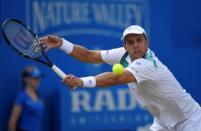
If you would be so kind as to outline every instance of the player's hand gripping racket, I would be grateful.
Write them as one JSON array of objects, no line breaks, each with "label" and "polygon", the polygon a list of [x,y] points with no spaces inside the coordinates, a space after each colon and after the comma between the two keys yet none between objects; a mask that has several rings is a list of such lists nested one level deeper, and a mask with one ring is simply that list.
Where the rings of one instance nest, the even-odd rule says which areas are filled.
[{"label": "player's hand gripping racket", "polygon": [[[20,55],[26,58],[35,60],[46,65],[52,69],[62,80],[66,77],[66,74],[50,61],[50,60],[45,53],[45,48],[40,43],[38,37],[37,39],[37,35],[32,32],[31,29],[20,21],[15,19],[9,19],[5,21],[2,26],[2,30],[3,36],[9,45],[13,49]],[[42,60],[42,57],[44,57],[44,60]]]}]

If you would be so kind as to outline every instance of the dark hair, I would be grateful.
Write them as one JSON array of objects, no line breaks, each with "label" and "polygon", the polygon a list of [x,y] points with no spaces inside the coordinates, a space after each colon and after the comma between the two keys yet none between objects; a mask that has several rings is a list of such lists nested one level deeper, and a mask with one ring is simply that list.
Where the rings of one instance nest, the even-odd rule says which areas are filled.
[{"label": "dark hair", "polygon": [[36,68],[32,66],[28,66],[23,69],[21,74],[22,78],[22,86],[24,90],[26,87],[26,83],[24,79],[25,78],[26,78],[28,73],[29,73],[31,69]]}]

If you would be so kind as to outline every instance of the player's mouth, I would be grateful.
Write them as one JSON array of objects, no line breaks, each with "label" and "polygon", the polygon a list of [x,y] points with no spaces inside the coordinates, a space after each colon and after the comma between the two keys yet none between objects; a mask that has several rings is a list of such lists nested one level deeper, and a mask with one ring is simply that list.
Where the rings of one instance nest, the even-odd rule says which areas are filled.
[{"label": "player's mouth", "polygon": [[134,54],[140,54],[142,52],[140,51],[134,51]]}]

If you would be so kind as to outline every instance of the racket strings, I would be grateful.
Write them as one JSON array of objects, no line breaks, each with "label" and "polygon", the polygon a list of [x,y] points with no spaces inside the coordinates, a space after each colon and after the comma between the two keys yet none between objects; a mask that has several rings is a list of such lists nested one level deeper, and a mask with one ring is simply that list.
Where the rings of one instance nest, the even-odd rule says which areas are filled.
[{"label": "racket strings", "polygon": [[[29,46],[27,51],[27,50],[24,53],[29,56],[32,56],[33,49],[35,48],[34,45],[32,45],[30,46],[30,45],[27,45],[27,46]],[[24,36],[21,36],[19,38],[21,41],[25,41],[27,44],[29,40],[26,39],[26,37],[25,38],[23,38]],[[23,30],[20,30],[20,34],[26,34],[25,36],[27,36],[26,31]],[[27,41],[27,42],[26,41]],[[25,46],[26,46],[26,45]]]},{"label": "racket strings", "polygon": [[[21,49],[26,48],[24,47],[29,45],[25,44],[25,46],[23,41],[22,43],[21,37],[22,31],[20,31],[19,26],[15,26],[14,24],[10,24],[10,26],[8,25],[7,35],[8,39],[12,42],[10,43],[18,43],[16,44],[11,44],[13,45],[18,49],[19,49],[20,52],[23,52],[23,50]],[[16,35],[17,34],[19,35]]]},{"label": "racket strings", "polygon": [[19,23],[11,21],[13,22],[7,22],[4,28],[5,31],[4,31],[7,38],[11,45],[16,49],[22,54],[33,58],[40,58],[38,57],[42,56],[42,49],[40,45],[34,35],[25,27]]},{"label": "racket strings", "polygon": [[18,45],[22,48],[20,48],[21,52],[24,47],[28,48],[26,49],[28,50],[25,50],[24,54],[29,56],[33,56],[33,54],[32,54],[35,47],[34,48],[34,44],[32,45],[26,44],[29,43],[30,39],[27,38],[31,38],[29,36],[29,32],[26,31],[28,30],[23,30],[23,27],[20,31],[19,29],[19,34],[23,34],[18,36],[20,37],[16,37],[16,39],[22,44]]},{"label": "racket strings", "polygon": [[[19,32],[18,28],[17,30],[16,27],[13,25],[9,25],[11,26],[6,26],[7,30],[7,31],[6,35],[8,39],[10,42],[10,43],[20,43],[20,42],[17,38],[16,39],[14,34],[18,34]],[[13,46],[19,50],[19,52],[23,52],[22,48],[17,47],[20,46],[20,44],[18,44],[18,46],[16,46],[13,44],[11,45]]]}]

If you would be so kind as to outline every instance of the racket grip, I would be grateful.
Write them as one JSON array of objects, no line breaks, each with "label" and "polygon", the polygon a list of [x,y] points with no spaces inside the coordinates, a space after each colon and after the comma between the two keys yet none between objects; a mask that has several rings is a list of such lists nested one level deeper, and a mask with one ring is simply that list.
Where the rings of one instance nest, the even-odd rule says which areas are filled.
[{"label": "racket grip", "polygon": [[63,81],[65,79],[66,75],[64,72],[55,65],[54,66],[53,64],[52,69]]},{"label": "racket grip", "polygon": [[[59,68],[55,65],[54,66],[53,64],[52,69],[63,81],[67,75]],[[78,87],[74,87],[73,90],[74,90]]]}]

